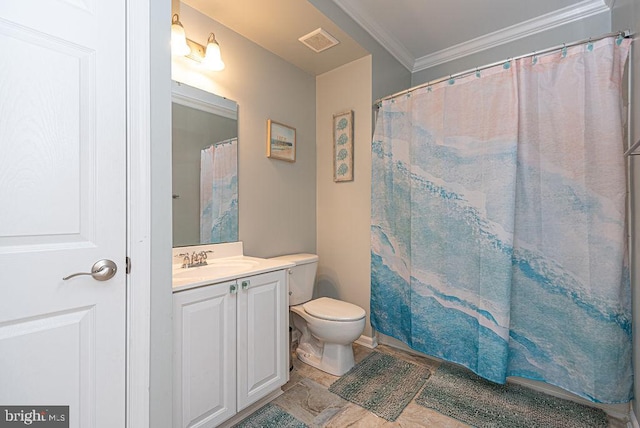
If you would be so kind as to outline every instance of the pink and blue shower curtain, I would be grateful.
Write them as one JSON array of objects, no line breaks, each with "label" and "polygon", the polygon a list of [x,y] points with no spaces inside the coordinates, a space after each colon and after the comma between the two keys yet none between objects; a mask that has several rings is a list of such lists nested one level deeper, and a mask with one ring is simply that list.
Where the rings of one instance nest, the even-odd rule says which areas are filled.
[{"label": "pink and blue shower curtain", "polygon": [[237,162],[237,138],[232,138],[212,145],[201,150],[200,189],[200,243],[221,243],[238,241],[238,185]]},{"label": "pink and blue shower curtain", "polygon": [[595,402],[617,403],[630,401],[632,388],[630,279],[627,261],[626,216],[626,182],[623,129],[622,76],[630,41],[610,38],[538,57],[522,58],[459,79],[447,81],[381,102],[372,145],[371,322],[377,331],[401,340],[415,350],[465,366],[489,380],[503,384],[510,375],[551,383]]}]

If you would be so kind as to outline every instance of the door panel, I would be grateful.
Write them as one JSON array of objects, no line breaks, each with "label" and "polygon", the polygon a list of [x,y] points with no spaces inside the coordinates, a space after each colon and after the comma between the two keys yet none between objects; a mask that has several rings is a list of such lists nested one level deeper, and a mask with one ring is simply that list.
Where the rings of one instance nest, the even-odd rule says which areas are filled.
[{"label": "door panel", "polygon": [[[95,395],[90,386],[95,383],[95,348],[92,344],[92,332],[94,328],[95,316],[94,308],[90,308],[9,323],[0,327],[0,365],[2,372],[2,383],[7,392],[28,397],[29,404],[63,405],[76,404],[70,407],[70,421],[77,421],[82,418],[80,426],[90,426],[94,415],[91,404],[95,399]],[[67,384],[79,385],[79,388],[61,388]],[[39,348],[40,352],[33,352],[34,343]],[[8,402],[8,397],[3,397],[2,405]],[[79,412],[84,407],[88,410]],[[43,358],[47,363],[43,364]]]},{"label": "door panel", "polygon": [[78,46],[72,46],[38,33],[0,21],[0,50],[12,59],[2,69],[3,78],[0,84],[2,95],[0,121],[0,139],[3,143],[3,155],[0,159],[0,197],[5,201],[15,201],[2,207],[2,222],[0,226],[1,252],[23,252],[39,249],[47,250],[56,247],[91,247],[95,238],[95,194],[91,192],[95,187],[96,128],[95,105],[96,101],[95,88],[82,82],[95,80],[95,63],[93,53]]},{"label": "door panel", "polygon": [[[0,306],[0,404],[5,405],[69,405],[71,427],[125,426],[125,319],[126,289],[124,269],[126,242],[126,179],[125,2],[23,0],[0,2],[0,125]],[[63,281],[63,277],[76,272],[88,272],[96,260],[113,259],[120,268],[113,279],[99,282],[87,275]]]},{"label": "door panel", "polygon": [[287,330],[286,284],[284,270],[254,276],[238,281],[243,284],[238,295],[238,412],[272,392],[287,381],[287,345],[288,341]]},{"label": "door panel", "polygon": [[230,282],[174,293],[174,398],[174,427],[196,427],[215,426],[235,414],[236,373],[236,296],[230,293],[230,286],[236,282]]}]

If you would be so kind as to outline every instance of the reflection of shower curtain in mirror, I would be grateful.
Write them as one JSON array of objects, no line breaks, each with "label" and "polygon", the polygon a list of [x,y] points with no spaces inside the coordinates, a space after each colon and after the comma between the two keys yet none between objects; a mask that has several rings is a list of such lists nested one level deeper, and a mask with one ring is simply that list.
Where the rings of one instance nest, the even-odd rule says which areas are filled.
[{"label": "reflection of shower curtain in mirror", "polygon": [[237,179],[237,138],[220,142],[201,150],[200,205],[201,209],[200,220],[200,243],[209,243],[233,242],[238,240],[238,202]]}]

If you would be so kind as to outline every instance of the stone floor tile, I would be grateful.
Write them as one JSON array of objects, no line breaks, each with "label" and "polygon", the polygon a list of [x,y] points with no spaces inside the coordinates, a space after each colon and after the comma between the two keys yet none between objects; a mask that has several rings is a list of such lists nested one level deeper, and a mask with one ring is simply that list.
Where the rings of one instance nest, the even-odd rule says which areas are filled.
[{"label": "stone floor tile", "polygon": [[294,369],[301,377],[311,379],[327,388],[339,378],[339,376],[335,376],[322,371],[315,368],[301,361],[296,357],[293,361]]},{"label": "stone floor tile", "polygon": [[331,419],[327,423],[323,428],[369,428],[388,427],[393,426],[387,421],[359,406],[351,403],[345,406]]},{"label": "stone floor tile", "polygon": [[337,395],[328,391],[327,387],[307,378],[305,378],[288,389],[286,393],[276,398],[273,402],[301,421],[313,428],[322,427],[337,413],[345,406],[350,403]]},{"label": "stone floor tile", "polygon": [[[469,428],[464,423],[417,404],[413,401],[406,407],[396,421],[390,422],[355,404],[351,403],[328,391],[329,386],[339,378],[321,371],[302,362],[293,355],[292,360],[294,368],[290,373],[290,380],[283,388],[284,394],[274,400],[274,404],[278,405],[311,428],[388,428],[392,427],[411,428],[433,427],[438,428]],[[402,350],[379,344],[375,351],[389,354],[410,362],[428,367],[433,372],[438,368],[440,361]],[[375,350],[354,343],[354,359],[359,362]],[[627,421],[609,417],[609,428],[627,428]]]},{"label": "stone floor tile", "polygon": [[413,402],[410,402],[395,422],[397,427],[410,428],[430,427],[447,428],[467,428],[471,426],[452,418],[448,417],[430,409],[428,409]]}]

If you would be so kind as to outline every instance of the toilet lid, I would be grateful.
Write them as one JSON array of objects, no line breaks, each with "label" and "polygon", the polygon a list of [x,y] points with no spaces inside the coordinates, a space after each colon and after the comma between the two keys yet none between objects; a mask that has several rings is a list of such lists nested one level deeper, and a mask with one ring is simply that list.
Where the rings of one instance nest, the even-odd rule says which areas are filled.
[{"label": "toilet lid", "polygon": [[322,297],[303,304],[304,311],[314,317],[327,320],[338,321],[353,321],[361,319],[365,317],[365,311],[357,305],[325,297]]}]

